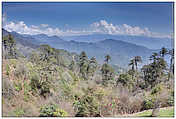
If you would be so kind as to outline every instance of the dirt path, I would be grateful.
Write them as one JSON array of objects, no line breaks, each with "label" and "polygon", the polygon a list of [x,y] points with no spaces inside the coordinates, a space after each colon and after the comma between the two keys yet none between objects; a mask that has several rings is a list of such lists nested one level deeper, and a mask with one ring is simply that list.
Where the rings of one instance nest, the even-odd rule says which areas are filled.
[{"label": "dirt path", "polygon": [[[150,110],[146,110],[139,112],[131,114],[119,115],[115,116],[118,117],[135,117],[135,115],[148,111],[152,111],[152,109],[148,109]],[[164,110],[167,109],[171,109],[175,107],[172,106],[170,107],[159,108]]]}]

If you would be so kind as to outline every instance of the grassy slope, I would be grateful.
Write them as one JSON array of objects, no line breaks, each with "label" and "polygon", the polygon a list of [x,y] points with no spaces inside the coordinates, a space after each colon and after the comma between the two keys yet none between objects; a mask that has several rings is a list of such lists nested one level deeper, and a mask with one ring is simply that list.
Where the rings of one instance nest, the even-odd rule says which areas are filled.
[{"label": "grassy slope", "polygon": [[[174,107],[169,107],[171,108],[161,108],[160,111],[159,115],[161,115],[158,117],[174,117]],[[134,116],[137,117],[150,117],[152,113],[152,110],[147,110],[149,111],[143,111],[145,112],[135,114]]]}]

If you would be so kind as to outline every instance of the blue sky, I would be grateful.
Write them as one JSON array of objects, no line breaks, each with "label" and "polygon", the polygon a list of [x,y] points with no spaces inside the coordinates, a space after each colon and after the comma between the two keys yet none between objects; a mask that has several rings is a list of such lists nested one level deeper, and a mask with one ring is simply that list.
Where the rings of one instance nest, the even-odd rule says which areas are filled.
[{"label": "blue sky", "polygon": [[[173,3],[169,2],[161,3],[55,3],[40,3],[42,2],[34,3],[27,3],[4,2],[3,5],[3,12],[4,22],[7,30],[14,30],[17,32],[24,33],[24,30],[17,28],[11,28],[18,25],[20,27],[25,25],[29,28],[38,27],[38,32],[44,33],[47,32],[46,29],[51,27],[50,31],[55,30],[59,35],[63,33],[67,34],[72,33],[82,34],[80,32],[84,31],[85,34],[93,31],[97,32],[113,34],[139,35],[149,34],[150,31],[152,35],[156,34],[156,36],[162,36],[170,35],[173,31],[172,19],[173,11]],[[47,28],[41,28],[41,24],[46,24]],[[26,33],[30,31],[26,29]]]}]

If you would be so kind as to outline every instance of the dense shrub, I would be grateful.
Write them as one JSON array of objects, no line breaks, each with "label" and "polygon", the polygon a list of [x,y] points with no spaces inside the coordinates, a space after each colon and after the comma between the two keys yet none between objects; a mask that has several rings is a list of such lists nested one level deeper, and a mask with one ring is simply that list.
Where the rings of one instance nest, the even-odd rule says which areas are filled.
[{"label": "dense shrub", "polygon": [[75,116],[78,117],[96,117],[100,115],[100,113],[98,107],[98,103],[97,103],[95,98],[92,96],[89,95],[85,96],[78,100],[74,102],[75,109],[76,107],[78,111],[77,112]]},{"label": "dense shrub", "polygon": [[50,93],[50,88],[51,88],[49,79],[48,78],[44,79],[41,79],[39,75],[37,74],[39,73],[32,73],[30,80],[31,80],[30,84],[31,88],[33,91],[33,92],[37,92],[41,95],[45,97],[48,96],[46,95]]},{"label": "dense shrub", "polygon": [[155,86],[153,89],[152,87],[151,95],[155,95],[161,92],[162,88],[162,85],[159,85]]},{"label": "dense shrub", "polygon": [[174,106],[174,96],[169,96],[168,102],[167,102],[169,106]]},{"label": "dense shrub", "polygon": [[101,71],[102,75],[102,82],[104,86],[107,86],[108,82],[112,80],[114,80],[114,70],[109,64],[105,63],[102,65]]},{"label": "dense shrub", "polygon": [[94,89],[88,88],[89,89],[85,90],[85,94],[81,97],[76,98],[73,104],[74,107],[76,111],[77,112],[75,116],[78,117],[99,117],[100,115],[99,105],[98,101],[94,95],[93,90]]},{"label": "dense shrub", "polygon": [[143,102],[142,98],[133,96],[128,94],[122,94],[121,97],[118,98],[119,102],[118,102],[116,107],[117,109],[117,113],[120,114],[124,114],[129,113],[127,114],[139,112],[141,110],[142,106],[142,102]]},{"label": "dense shrub", "polygon": [[58,108],[57,105],[53,104],[49,104],[51,105],[46,105],[41,107],[40,112],[40,116],[43,117],[63,117],[67,116],[67,112],[66,112],[63,110]]},{"label": "dense shrub", "polygon": [[134,98],[134,96],[130,98],[129,102],[130,102],[128,106],[129,106],[129,113],[135,113],[141,111],[142,108],[143,98],[139,96],[135,96]]},{"label": "dense shrub", "polygon": [[117,110],[116,109],[118,108],[116,108],[118,101],[117,103],[118,99],[117,101],[113,100],[109,100],[108,102],[103,102],[105,103],[101,104],[100,112],[101,110],[101,116],[106,117],[110,117],[114,115],[115,113],[116,115]]},{"label": "dense shrub", "polygon": [[117,78],[117,82],[115,83],[119,84],[120,83],[124,86],[129,87],[127,88],[132,89],[133,85],[134,85],[129,74],[125,73],[127,74],[120,74],[118,80]]},{"label": "dense shrub", "polygon": [[24,116],[25,113],[23,109],[18,108],[17,110],[16,108],[15,112],[14,110],[15,116],[19,117]]},{"label": "dense shrub", "polygon": [[48,93],[49,95],[50,91],[50,83],[48,81],[44,81],[41,83],[40,94],[41,95],[45,97],[47,96]]},{"label": "dense shrub", "polygon": [[105,90],[103,88],[99,88],[94,92],[97,99],[101,101],[102,99],[103,101],[103,98],[106,94]]},{"label": "dense shrub", "polygon": [[142,110],[146,110],[151,109],[154,107],[154,99],[145,99],[142,105]]},{"label": "dense shrub", "polygon": [[40,78],[38,74],[39,73],[34,73],[34,71],[31,75],[30,80],[30,84],[31,88],[33,91],[37,91],[38,88],[40,88]]},{"label": "dense shrub", "polygon": [[20,62],[21,63],[17,65],[15,71],[15,76],[18,78],[20,78],[24,76],[27,77],[28,73],[28,69],[25,64],[26,63]]}]

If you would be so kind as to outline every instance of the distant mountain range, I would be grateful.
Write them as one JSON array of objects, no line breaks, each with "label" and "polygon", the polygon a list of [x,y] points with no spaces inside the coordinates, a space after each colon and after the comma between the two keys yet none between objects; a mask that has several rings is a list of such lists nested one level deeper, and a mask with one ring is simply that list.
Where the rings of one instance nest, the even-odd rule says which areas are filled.
[{"label": "distant mountain range", "polygon": [[[95,56],[99,63],[103,63],[105,55],[109,54],[111,56],[112,60],[111,59],[111,64],[120,66],[121,67],[127,67],[129,62],[132,57],[137,56],[141,56],[143,60],[143,63],[147,63],[146,62],[151,54],[155,51],[159,51],[157,50],[153,50],[142,46],[127,42],[115,39],[110,39],[102,38],[102,40],[95,42],[79,42],[74,39],[75,40],[71,40],[67,41],[57,36],[48,36],[44,34],[33,35],[29,35],[19,34],[15,32],[11,32],[17,42],[25,46],[25,47],[34,48],[35,48],[42,44],[47,44],[57,49],[62,49],[66,50],[70,52],[74,52],[78,54],[82,51],[85,51],[89,58]],[[3,35],[10,32],[8,32],[3,29]]]},{"label": "distant mountain range", "polygon": [[173,46],[173,39],[165,38],[156,38],[141,36],[137,36],[121,35],[117,35],[101,34],[92,34],[90,35],[86,35],[74,36],[70,36],[60,37],[63,39],[68,41],[73,40],[79,42],[97,42],[101,41],[105,39],[112,39],[124,41],[130,43],[137,44],[135,45],[140,45],[146,47],[150,49],[161,49],[163,46],[167,48],[172,48]]}]

